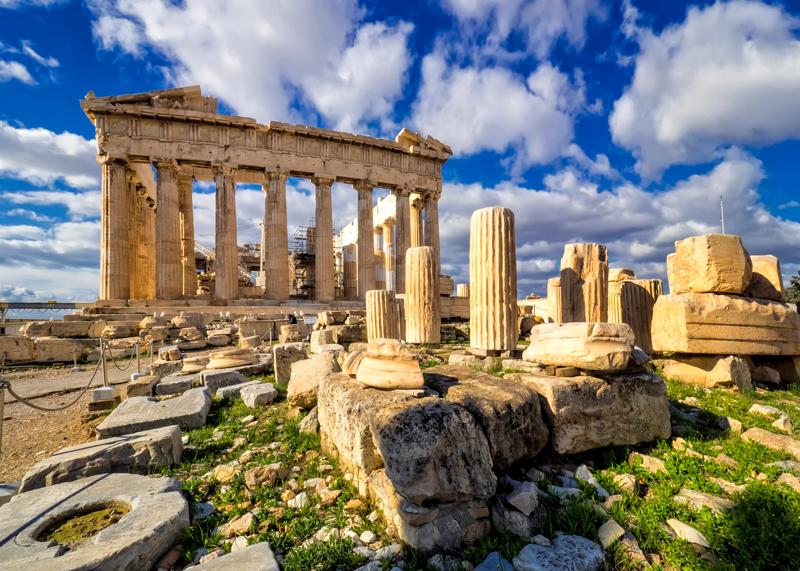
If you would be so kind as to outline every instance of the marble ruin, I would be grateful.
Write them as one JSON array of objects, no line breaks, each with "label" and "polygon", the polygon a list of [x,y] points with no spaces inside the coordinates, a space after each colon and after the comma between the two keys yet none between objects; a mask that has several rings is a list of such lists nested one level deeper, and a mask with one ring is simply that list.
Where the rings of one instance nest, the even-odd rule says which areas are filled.
[{"label": "marble ruin", "polygon": [[[334,301],[334,229],[332,219],[331,185],[336,181],[351,184],[356,191],[359,206],[357,240],[357,297],[363,300],[366,292],[375,288],[375,258],[373,248],[373,190],[378,187],[389,189],[396,199],[395,236],[386,230],[387,250],[395,266],[394,275],[402,276],[406,250],[424,239],[439,259],[438,202],[441,192],[441,167],[451,154],[450,148],[430,137],[424,138],[405,129],[392,141],[276,122],[262,125],[249,118],[218,114],[216,98],[203,96],[198,86],[119,96],[97,97],[90,92],[80,105],[96,128],[98,160],[102,168],[101,267],[100,300],[124,304],[129,300],[173,300],[196,297],[195,243],[191,188],[193,181],[213,181],[216,187],[216,250],[208,255],[214,259],[214,300],[228,302],[244,297],[240,293],[236,219],[236,183],[261,184],[266,197],[262,237],[265,279],[262,297],[274,300],[289,299],[286,177],[310,178],[316,186],[315,271],[315,300]],[[393,290],[403,292],[403,277],[398,278]],[[422,208],[425,228],[422,234]],[[413,194],[416,206],[409,199]]]},{"label": "marble ruin", "polygon": [[422,246],[409,249],[406,254],[405,283],[406,288],[404,300],[405,326],[405,338],[407,342],[418,344],[438,344],[440,340],[440,320],[438,267],[434,251],[431,247]]}]

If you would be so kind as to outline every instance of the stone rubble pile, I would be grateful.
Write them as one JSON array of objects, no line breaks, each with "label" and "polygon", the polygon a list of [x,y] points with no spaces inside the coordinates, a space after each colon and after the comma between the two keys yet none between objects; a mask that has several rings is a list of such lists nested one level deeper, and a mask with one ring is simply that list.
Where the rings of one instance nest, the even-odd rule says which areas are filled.
[{"label": "stone rubble pile", "polygon": [[666,376],[701,386],[736,386],[746,390],[754,382],[773,384],[800,382],[800,316],[794,307],[786,303],[778,259],[773,256],[750,256],[737,235],[706,234],[677,241],[675,253],[668,255],[667,264],[670,294],[659,297],[653,308],[652,339],[654,351],[672,354],[661,362]]}]

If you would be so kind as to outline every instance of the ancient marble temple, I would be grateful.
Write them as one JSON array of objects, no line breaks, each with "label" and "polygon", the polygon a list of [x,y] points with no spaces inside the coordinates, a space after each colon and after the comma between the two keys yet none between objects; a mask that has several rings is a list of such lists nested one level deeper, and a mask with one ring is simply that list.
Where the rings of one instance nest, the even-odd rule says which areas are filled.
[{"label": "ancient marble temple", "polygon": [[[392,252],[395,268],[401,268],[412,239],[411,194],[421,201],[425,209],[425,241],[439,259],[438,201],[442,190],[441,167],[451,154],[450,148],[430,136],[425,138],[404,128],[393,141],[277,122],[262,125],[250,118],[218,114],[216,98],[203,96],[198,86],[127,95],[96,98],[91,91],[80,104],[96,128],[98,159],[102,169],[101,262],[100,300],[124,301],[134,299],[176,300],[195,296],[197,289],[192,192],[192,181],[212,181],[216,184],[215,259],[216,276],[213,298],[224,303],[239,298],[235,183],[261,184],[264,192],[265,298],[279,300],[289,298],[289,285],[286,177],[309,178],[316,186],[315,297],[320,301],[334,301],[334,229],[330,186],[335,182],[351,184],[358,203],[357,268],[359,299],[376,287],[373,242],[373,189],[387,188],[395,198],[396,210]],[[393,289],[403,294],[402,282]]]}]

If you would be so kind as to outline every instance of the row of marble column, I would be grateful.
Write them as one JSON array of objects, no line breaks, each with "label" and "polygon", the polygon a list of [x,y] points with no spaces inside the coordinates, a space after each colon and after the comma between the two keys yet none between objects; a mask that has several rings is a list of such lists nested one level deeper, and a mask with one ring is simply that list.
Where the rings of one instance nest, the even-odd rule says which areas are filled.
[{"label": "row of marble column", "polygon": [[[156,161],[156,202],[149,198],[124,159],[104,159],[102,164],[101,269],[100,298],[105,300],[152,299],[168,300],[194,296],[197,290],[191,175],[183,173],[176,161]],[[262,241],[265,276],[265,298],[277,300],[290,299],[285,173],[266,173],[264,186],[265,200]],[[223,165],[212,166],[216,186],[215,255],[215,299],[232,300],[238,297],[238,258],[235,191],[236,169]],[[423,236],[421,206],[412,208],[409,201],[410,191],[406,189],[393,189],[396,198],[395,239],[390,225],[383,229],[383,259],[395,262],[386,264],[393,289],[399,293],[404,291],[404,260],[406,250],[413,245],[421,245]],[[334,179],[320,176],[313,179],[316,187],[315,290],[317,300],[327,302],[335,299],[335,268],[332,200],[331,189]],[[366,292],[376,288],[376,259],[373,238],[373,186],[364,182],[354,184],[358,197],[357,296],[363,300]],[[439,252],[438,193],[425,198],[425,242]]]}]

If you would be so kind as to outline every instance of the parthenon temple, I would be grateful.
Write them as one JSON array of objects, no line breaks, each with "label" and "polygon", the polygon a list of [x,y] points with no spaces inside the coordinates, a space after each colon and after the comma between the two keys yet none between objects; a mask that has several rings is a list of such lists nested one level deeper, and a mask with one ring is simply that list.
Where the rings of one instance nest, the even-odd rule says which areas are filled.
[{"label": "parthenon temple", "polygon": [[[448,145],[403,128],[393,141],[277,122],[258,124],[254,119],[217,113],[217,98],[203,96],[198,85],[122,96],[96,97],[90,92],[80,104],[96,128],[98,160],[102,170],[101,256],[100,301],[124,304],[131,300],[178,300],[198,297],[198,280],[192,200],[193,181],[213,181],[216,186],[215,245],[212,253],[215,271],[212,295],[215,303],[226,303],[245,297],[240,289],[236,211],[236,183],[261,184],[264,192],[262,286],[258,296],[270,300],[290,299],[290,278],[286,191],[287,177],[311,179],[316,188],[313,267],[313,300],[362,299],[377,285],[403,294],[404,257],[409,246],[430,245],[439,261],[438,201],[442,191],[442,166],[452,154]],[[358,213],[353,242],[344,253],[346,286],[337,293],[335,282],[334,228],[331,185],[336,182],[351,184],[357,195]],[[373,191],[377,188],[389,189],[391,211],[375,225]],[[382,256],[376,256],[375,244],[382,244]],[[376,231],[381,231],[380,242],[375,242]]]}]

